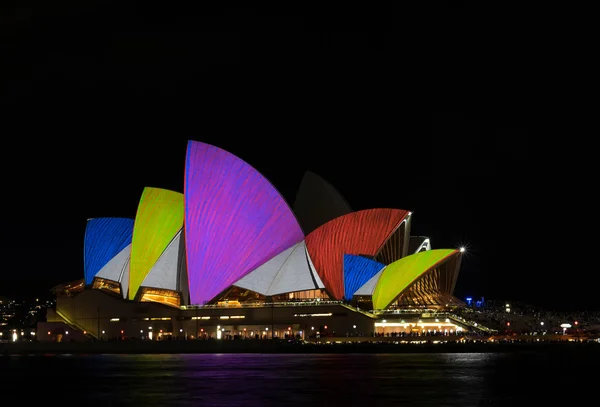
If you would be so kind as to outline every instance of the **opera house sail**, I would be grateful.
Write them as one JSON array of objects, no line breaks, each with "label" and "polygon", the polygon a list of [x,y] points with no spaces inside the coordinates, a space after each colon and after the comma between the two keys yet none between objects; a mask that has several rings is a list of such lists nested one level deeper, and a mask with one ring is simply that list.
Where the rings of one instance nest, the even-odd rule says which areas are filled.
[{"label": "opera house sail", "polygon": [[410,216],[409,211],[397,209],[369,209],[355,212],[342,216],[328,222],[315,230],[306,237],[307,250],[317,272],[323,282],[330,297],[337,300],[344,299],[344,254],[360,255],[374,258],[403,221]]},{"label": "opera house sail", "polygon": [[191,302],[195,304],[206,304],[238,280],[290,247],[302,241],[304,236],[294,215],[286,202],[273,185],[256,170],[238,157],[217,147],[200,142],[190,141],[187,148],[184,189],[185,201],[186,250]]},{"label": "opera house sail", "polygon": [[123,295],[127,292],[129,275],[128,267],[134,220],[127,218],[92,218],[87,221],[84,239],[84,277],[86,285],[92,285],[96,288],[104,288]]},{"label": "opera house sail", "polygon": [[333,186],[318,175],[310,171],[306,171],[301,181],[293,207],[293,210],[306,236],[316,229],[329,221],[352,212],[352,210],[347,202],[339,192]]},{"label": "opera house sail", "polygon": [[[177,302],[178,295],[175,290],[178,279],[179,247],[180,232],[183,226],[183,194],[165,189],[146,187],[141,196],[135,220],[132,243],[130,267],[129,300],[137,299],[144,300],[145,294],[169,297],[169,291],[173,292],[173,301]],[[146,283],[146,290],[139,290]],[[151,273],[156,273],[156,275],[148,278]]]}]

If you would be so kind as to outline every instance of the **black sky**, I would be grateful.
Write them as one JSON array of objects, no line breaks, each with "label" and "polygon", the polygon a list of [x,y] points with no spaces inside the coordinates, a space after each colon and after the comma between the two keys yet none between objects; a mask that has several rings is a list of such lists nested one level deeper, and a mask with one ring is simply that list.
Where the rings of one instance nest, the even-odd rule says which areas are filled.
[{"label": "black sky", "polygon": [[[440,2],[420,10],[388,6],[362,8],[188,8],[167,3],[140,6],[129,2],[27,2],[2,5],[2,98],[5,129],[2,140],[2,159],[4,218],[0,228],[1,245],[0,294],[8,294],[30,283],[43,290],[58,282],[82,277],[83,234],[87,218],[107,216],[133,217],[144,185],[182,191],[186,143],[188,139],[212,143],[237,155],[265,174],[291,204],[304,170],[316,172],[335,185],[355,210],[377,207],[405,208],[414,211],[412,235],[430,235],[434,248],[468,246],[456,295],[519,300],[553,306],[562,282],[547,278],[549,268],[539,267],[539,241],[554,239],[536,231],[546,196],[536,187],[545,176],[532,152],[532,111],[528,81],[531,57],[527,22],[508,10],[494,10],[466,2]],[[584,286],[579,292],[562,293],[560,304],[580,309],[594,304]]]}]

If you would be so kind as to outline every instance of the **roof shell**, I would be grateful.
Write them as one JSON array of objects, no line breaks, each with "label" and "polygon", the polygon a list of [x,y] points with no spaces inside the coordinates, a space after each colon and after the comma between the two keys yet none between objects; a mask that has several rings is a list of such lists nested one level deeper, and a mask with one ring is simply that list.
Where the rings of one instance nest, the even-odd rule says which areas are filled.
[{"label": "roof shell", "polygon": [[350,254],[368,256],[374,256],[405,218],[410,215],[408,211],[399,209],[379,208],[354,212],[337,218],[328,222],[309,234],[306,238],[307,249],[316,270],[324,284],[330,296],[340,301],[344,296],[344,254]]},{"label": "roof shell", "polygon": [[183,225],[183,194],[174,191],[158,188],[146,187],[140,199],[134,225],[130,265],[129,299],[134,299],[140,286],[161,255]]},{"label": "roof shell", "polygon": [[185,240],[191,304],[204,304],[212,300],[221,292],[261,265],[304,239],[304,235],[291,209],[275,187],[259,172],[240,158],[215,146],[195,141],[189,141],[186,156],[184,193],[185,197]]},{"label": "roof shell", "polygon": [[310,171],[306,171],[302,179],[294,201],[293,210],[299,221],[305,234],[308,234],[329,221],[341,216],[352,212],[351,208],[340,192],[333,187],[330,183],[318,175]]},{"label": "roof shell", "polygon": [[381,263],[362,256],[344,254],[344,284],[345,294],[344,296],[346,300],[351,300],[356,291],[369,281],[369,280],[385,267],[385,265]]},{"label": "roof shell", "polygon": [[122,293],[124,298],[127,298],[129,279],[129,266],[131,250],[131,244],[129,244],[115,256],[97,273],[95,277],[104,279],[120,283]]},{"label": "roof shell", "polygon": [[373,305],[374,309],[385,309],[400,295],[422,276],[439,265],[448,260],[454,255],[458,255],[460,251],[452,249],[435,249],[421,252],[407,256],[387,266],[384,270],[375,287],[373,294]]},{"label": "roof shell", "polygon": [[275,295],[292,292],[318,289],[317,284],[312,275],[308,260],[304,241],[302,241],[284,251],[245,276],[233,285],[248,289],[264,295]]},{"label": "roof shell", "polygon": [[177,291],[179,290],[179,278],[180,260],[182,255],[181,238],[182,229],[180,229],[161,255],[147,275],[141,285],[143,287],[149,287]]},{"label": "roof shell", "polygon": [[134,220],[127,218],[102,217],[96,218],[88,219],[86,226],[84,238],[84,273],[86,286],[91,284],[97,273],[115,256],[131,243],[133,230]]}]

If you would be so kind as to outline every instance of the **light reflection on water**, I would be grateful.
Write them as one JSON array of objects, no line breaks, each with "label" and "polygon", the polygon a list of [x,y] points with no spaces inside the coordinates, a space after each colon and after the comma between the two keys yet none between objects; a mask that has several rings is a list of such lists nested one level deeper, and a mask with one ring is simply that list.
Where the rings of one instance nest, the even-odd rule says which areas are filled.
[{"label": "light reflection on water", "polygon": [[[554,355],[530,353],[516,354],[476,353],[454,354],[349,354],[295,354],[291,355],[257,354],[143,355],[39,356],[20,356],[0,357],[0,379],[3,402],[53,403],[58,400],[69,400],[67,404],[114,406],[120,405],[209,406],[346,406],[468,406],[495,405],[510,403],[557,403],[563,393],[560,389],[579,388],[593,381],[593,375],[585,375],[600,362],[598,355]],[[9,389],[24,389],[13,392]]]}]

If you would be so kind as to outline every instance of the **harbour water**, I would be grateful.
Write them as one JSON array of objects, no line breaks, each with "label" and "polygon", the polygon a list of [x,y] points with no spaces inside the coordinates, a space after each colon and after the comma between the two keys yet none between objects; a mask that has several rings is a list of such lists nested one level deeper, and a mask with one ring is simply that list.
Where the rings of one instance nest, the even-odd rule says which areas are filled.
[{"label": "harbour water", "polygon": [[164,354],[142,355],[72,355],[0,356],[0,395],[3,405],[17,405],[146,406],[232,406],[434,406],[559,405],[583,400],[596,389],[597,368],[600,364],[600,353],[570,352],[547,353],[539,352],[513,352],[506,353],[350,354]]}]

